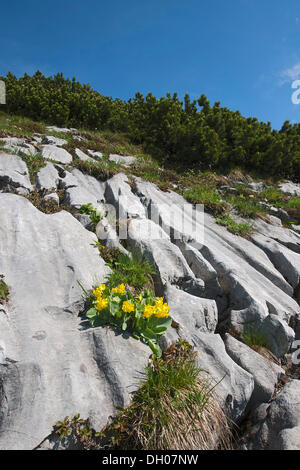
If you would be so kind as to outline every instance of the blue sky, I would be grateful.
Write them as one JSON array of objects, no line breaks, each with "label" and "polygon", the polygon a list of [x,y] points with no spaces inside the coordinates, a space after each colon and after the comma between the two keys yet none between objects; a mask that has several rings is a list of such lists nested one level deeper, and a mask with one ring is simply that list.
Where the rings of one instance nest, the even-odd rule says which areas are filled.
[{"label": "blue sky", "polygon": [[0,75],[5,75],[9,70],[19,76],[25,73],[32,74],[39,68],[46,76],[61,72],[70,78],[74,76],[81,82],[89,82],[92,87],[105,95],[127,99],[139,91],[145,94],[150,91],[157,97],[177,91],[181,98],[187,91],[192,98],[198,98],[203,92],[211,102],[220,101],[222,105],[234,110],[239,110],[244,116],[254,116],[261,120],[270,121],[273,127],[279,128],[287,118],[292,122],[300,122],[300,106],[292,103],[292,82],[300,76],[300,3],[296,0],[187,0],[112,0],[108,1],[100,0],[16,0],[12,2],[1,2],[0,55]]}]

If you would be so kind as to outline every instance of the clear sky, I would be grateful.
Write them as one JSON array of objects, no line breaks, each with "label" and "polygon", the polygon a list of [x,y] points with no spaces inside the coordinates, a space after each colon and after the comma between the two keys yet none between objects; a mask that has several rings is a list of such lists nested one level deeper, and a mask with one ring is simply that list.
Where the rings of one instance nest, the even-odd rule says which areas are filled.
[{"label": "clear sky", "polygon": [[157,97],[177,91],[181,98],[187,91],[193,99],[204,93],[212,103],[216,101],[233,110],[239,110],[244,116],[254,116],[261,120],[270,121],[273,127],[279,128],[287,118],[292,122],[300,122],[300,104],[296,105],[291,102],[293,80],[300,79],[300,0],[79,0],[15,0],[0,3],[0,76],[10,71],[19,76],[25,73],[32,74],[39,68],[46,76],[61,72],[70,78],[74,76],[81,82],[90,83],[92,87],[105,95],[127,99],[139,91],[144,94],[150,91]]}]

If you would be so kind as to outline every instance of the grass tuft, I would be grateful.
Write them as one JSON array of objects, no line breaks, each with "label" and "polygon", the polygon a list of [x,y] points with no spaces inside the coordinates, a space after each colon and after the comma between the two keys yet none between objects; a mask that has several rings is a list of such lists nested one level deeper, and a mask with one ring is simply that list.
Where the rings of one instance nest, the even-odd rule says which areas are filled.
[{"label": "grass tuft", "polygon": [[247,238],[249,237],[253,230],[253,226],[251,224],[247,223],[238,223],[229,215],[224,215],[224,216],[217,218],[216,217],[216,222],[221,225],[226,226],[229,231],[234,234]]},{"label": "grass tuft", "polygon": [[156,359],[146,368],[146,377],[140,388],[134,396],[132,404],[129,408],[121,410],[118,416],[102,432],[102,436],[106,437],[114,449],[123,450],[187,450],[230,449],[232,444],[232,435],[228,419],[220,407],[218,402],[213,393],[213,388],[207,380],[200,377],[200,370],[196,363],[196,356],[192,348],[187,342],[180,340],[166,351],[162,359]]}]

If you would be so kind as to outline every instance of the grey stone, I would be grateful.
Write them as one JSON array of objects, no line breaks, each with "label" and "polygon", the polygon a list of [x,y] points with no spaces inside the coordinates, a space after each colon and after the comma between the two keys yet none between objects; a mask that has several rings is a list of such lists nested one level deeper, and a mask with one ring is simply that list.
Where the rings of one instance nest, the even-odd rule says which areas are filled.
[{"label": "grey stone", "polygon": [[75,151],[75,155],[82,161],[93,161],[93,159],[87,155],[82,151],[80,149],[76,148]]},{"label": "grey stone", "polygon": [[286,182],[279,184],[279,187],[282,192],[290,195],[300,197],[300,184],[297,184],[290,181],[286,181]]},{"label": "grey stone", "polygon": [[41,154],[44,159],[48,160],[52,160],[56,161],[60,163],[67,164],[71,163],[73,159],[71,154],[64,149],[49,144],[50,145],[43,145]]},{"label": "grey stone", "polygon": [[[154,212],[156,220],[162,221],[161,226],[164,232],[171,235],[174,242],[178,245],[178,239],[199,251],[209,264],[216,271],[218,282],[223,294],[223,299],[228,301],[227,308],[225,301],[222,310],[222,321],[226,323],[226,327],[241,333],[251,325],[262,326],[270,325],[270,332],[266,333],[272,345],[274,354],[283,354],[288,351],[291,341],[291,330],[288,326],[289,320],[300,312],[299,306],[293,297],[293,288],[274,266],[264,251],[250,241],[232,234],[223,227],[217,224],[212,216],[206,214],[195,221],[192,214],[184,213],[188,223],[182,225],[183,212],[187,203],[181,196],[172,192],[162,192],[154,185],[137,179],[135,192],[146,207],[148,214]],[[274,239],[278,237],[281,243],[285,239],[287,248],[297,250],[299,237],[295,232],[260,221],[255,226],[259,227],[259,232]],[[274,320],[271,315],[278,317],[279,335],[274,334]],[[190,266],[192,266],[191,257],[198,258],[192,250],[187,258]]]},{"label": "grey stone", "polygon": [[47,162],[45,167],[41,168],[37,174],[35,183],[38,190],[52,190],[57,188],[59,183],[59,174],[57,169],[54,165],[53,163]]},{"label": "grey stone", "polygon": [[106,182],[105,197],[106,201],[111,204],[115,206],[117,210],[117,217],[124,219],[140,218],[144,219],[146,217],[146,213],[145,209],[137,196],[133,194],[129,185],[127,176],[121,173],[114,176]]},{"label": "grey stone", "polygon": [[109,156],[109,160],[114,162],[117,163],[124,164],[124,166],[129,166],[135,162],[137,160],[136,157],[130,156],[122,156],[115,154],[110,154]]},{"label": "grey stone", "polygon": [[60,147],[67,144],[67,141],[64,139],[59,138],[51,135],[48,135],[43,137],[42,142],[43,144],[47,144],[54,145]]},{"label": "grey stone", "polygon": [[44,196],[44,199],[47,200],[51,201],[58,205],[59,205],[59,197],[57,193],[51,193],[49,194]]},{"label": "grey stone", "polygon": [[271,403],[268,409],[266,417],[256,435],[256,441],[249,443],[249,447],[260,450],[300,450],[300,403],[299,399],[300,393],[300,380],[292,380],[286,384],[282,390]]},{"label": "grey stone", "polygon": [[164,292],[166,300],[170,306],[170,311],[172,314],[172,318],[180,324],[183,329],[181,336],[184,334],[184,330],[187,331],[187,337],[199,331],[212,333],[215,332],[218,320],[218,315],[216,302],[213,300],[193,296],[171,285],[167,284]]},{"label": "grey stone", "polygon": [[101,159],[103,158],[103,154],[101,152],[92,150],[88,150],[89,154],[95,159]]},{"label": "grey stone", "polygon": [[22,187],[30,191],[33,189],[29,178],[29,173],[26,164],[19,156],[7,154],[3,152],[0,152],[0,185],[8,184],[15,188]]},{"label": "grey stone", "polygon": [[128,335],[104,328],[90,329],[84,318],[77,316],[83,309],[82,293],[77,281],[81,282],[87,290],[96,282],[102,282],[110,270],[103,261],[94,245],[95,235],[89,232],[70,214],[64,211],[50,215],[38,211],[29,201],[22,197],[3,193],[0,197],[0,272],[5,274],[5,280],[10,287],[10,303],[7,315],[0,312],[0,344],[5,343],[7,365],[0,365],[0,407],[1,411],[0,430],[0,449],[33,449],[51,434],[53,425],[67,415],[71,417],[78,413],[84,418],[89,418],[92,426],[98,430],[104,426],[110,416],[117,413],[116,406],[128,406],[132,392],[137,388],[151,352],[148,346]]},{"label": "grey stone", "polygon": [[77,169],[73,169],[72,172],[65,172],[65,176],[61,180],[60,184],[65,188],[65,203],[75,208],[79,209],[81,205],[91,203],[93,207],[103,210],[105,183],[101,183],[95,178],[89,175],[85,175]]},{"label": "grey stone", "polygon": [[236,363],[253,376],[254,380],[254,388],[252,396],[248,406],[253,409],[260,404],[268,402],[271,399],[278,381],[284,374],[284,370],[249,347],[231,336],[230,334],[226,334],[224,341],[227,353]]},{"label": "grey stone", "polygon": [[82,214],[78,213],[80,214],[75,214],[74,216],[87,230],[91,230],[91,232],[94,228],[94,225],[91,220],[91,217],[87,214]]}]

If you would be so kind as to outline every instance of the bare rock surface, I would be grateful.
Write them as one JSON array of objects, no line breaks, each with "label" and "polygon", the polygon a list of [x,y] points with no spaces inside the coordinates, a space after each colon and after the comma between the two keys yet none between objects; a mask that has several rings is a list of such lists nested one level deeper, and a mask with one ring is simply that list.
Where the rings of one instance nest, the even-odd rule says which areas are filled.
[{"label": "bare rock surface", "polygon": [[71,154],[64,149],[52,144],[42,145],[42,149],[41,153],[42,157],[46,159],[47,160],[53,160],[63,164],[67,164],[71,163],[73,159]]},{"label": "bare rock surface", "polygon": [[81,281],[85,288],[90,288],[96,280],[102,282],[109,271],[93,245],[94,235],[84,229],[80,223],[65,211],[51,215],[42,214],[23,197],[9,194],[0,194],[0,272],[5,274],[5,278],[10,290],[10,301],[6,312],[0,311],[0,342],[5,350],[5,364],[2,356],[0,370],[0,449],[28,449],[36,447],[51,431],[55,422],[67,414],[71,416],[79,412],[84,417],[90,417],[95,427],[99,428],[105,424],[110,414],[116,412],[116,405],[123,406],[128,403],[130,392],[138,386],[139,376],[147,362],[150,352],[149,348],[133,338],[127,338],[109,329],[90,329],[77,314],[83,309],[82,294],[77,282]]},{"label": "bare rock surface", "polygon": [[29,173],[26,165],[23,160],[19,157],[15,155],[11,155],[0,151],[0,186],[8,184],[15,188],[21,187],[29,190],[33,190],[29,177]]},{"label": "bare rock surface", "polygon": [[252,396],[248,406],[254,408],[262,403],[268,402],[272,397],[279,379],[284,376],[284,370],[276,364],[272,362],[236,339],[229,334],[225,334],[225,346],[227,353],[236,363],[253,376],[254,380],[254,388]]}]

